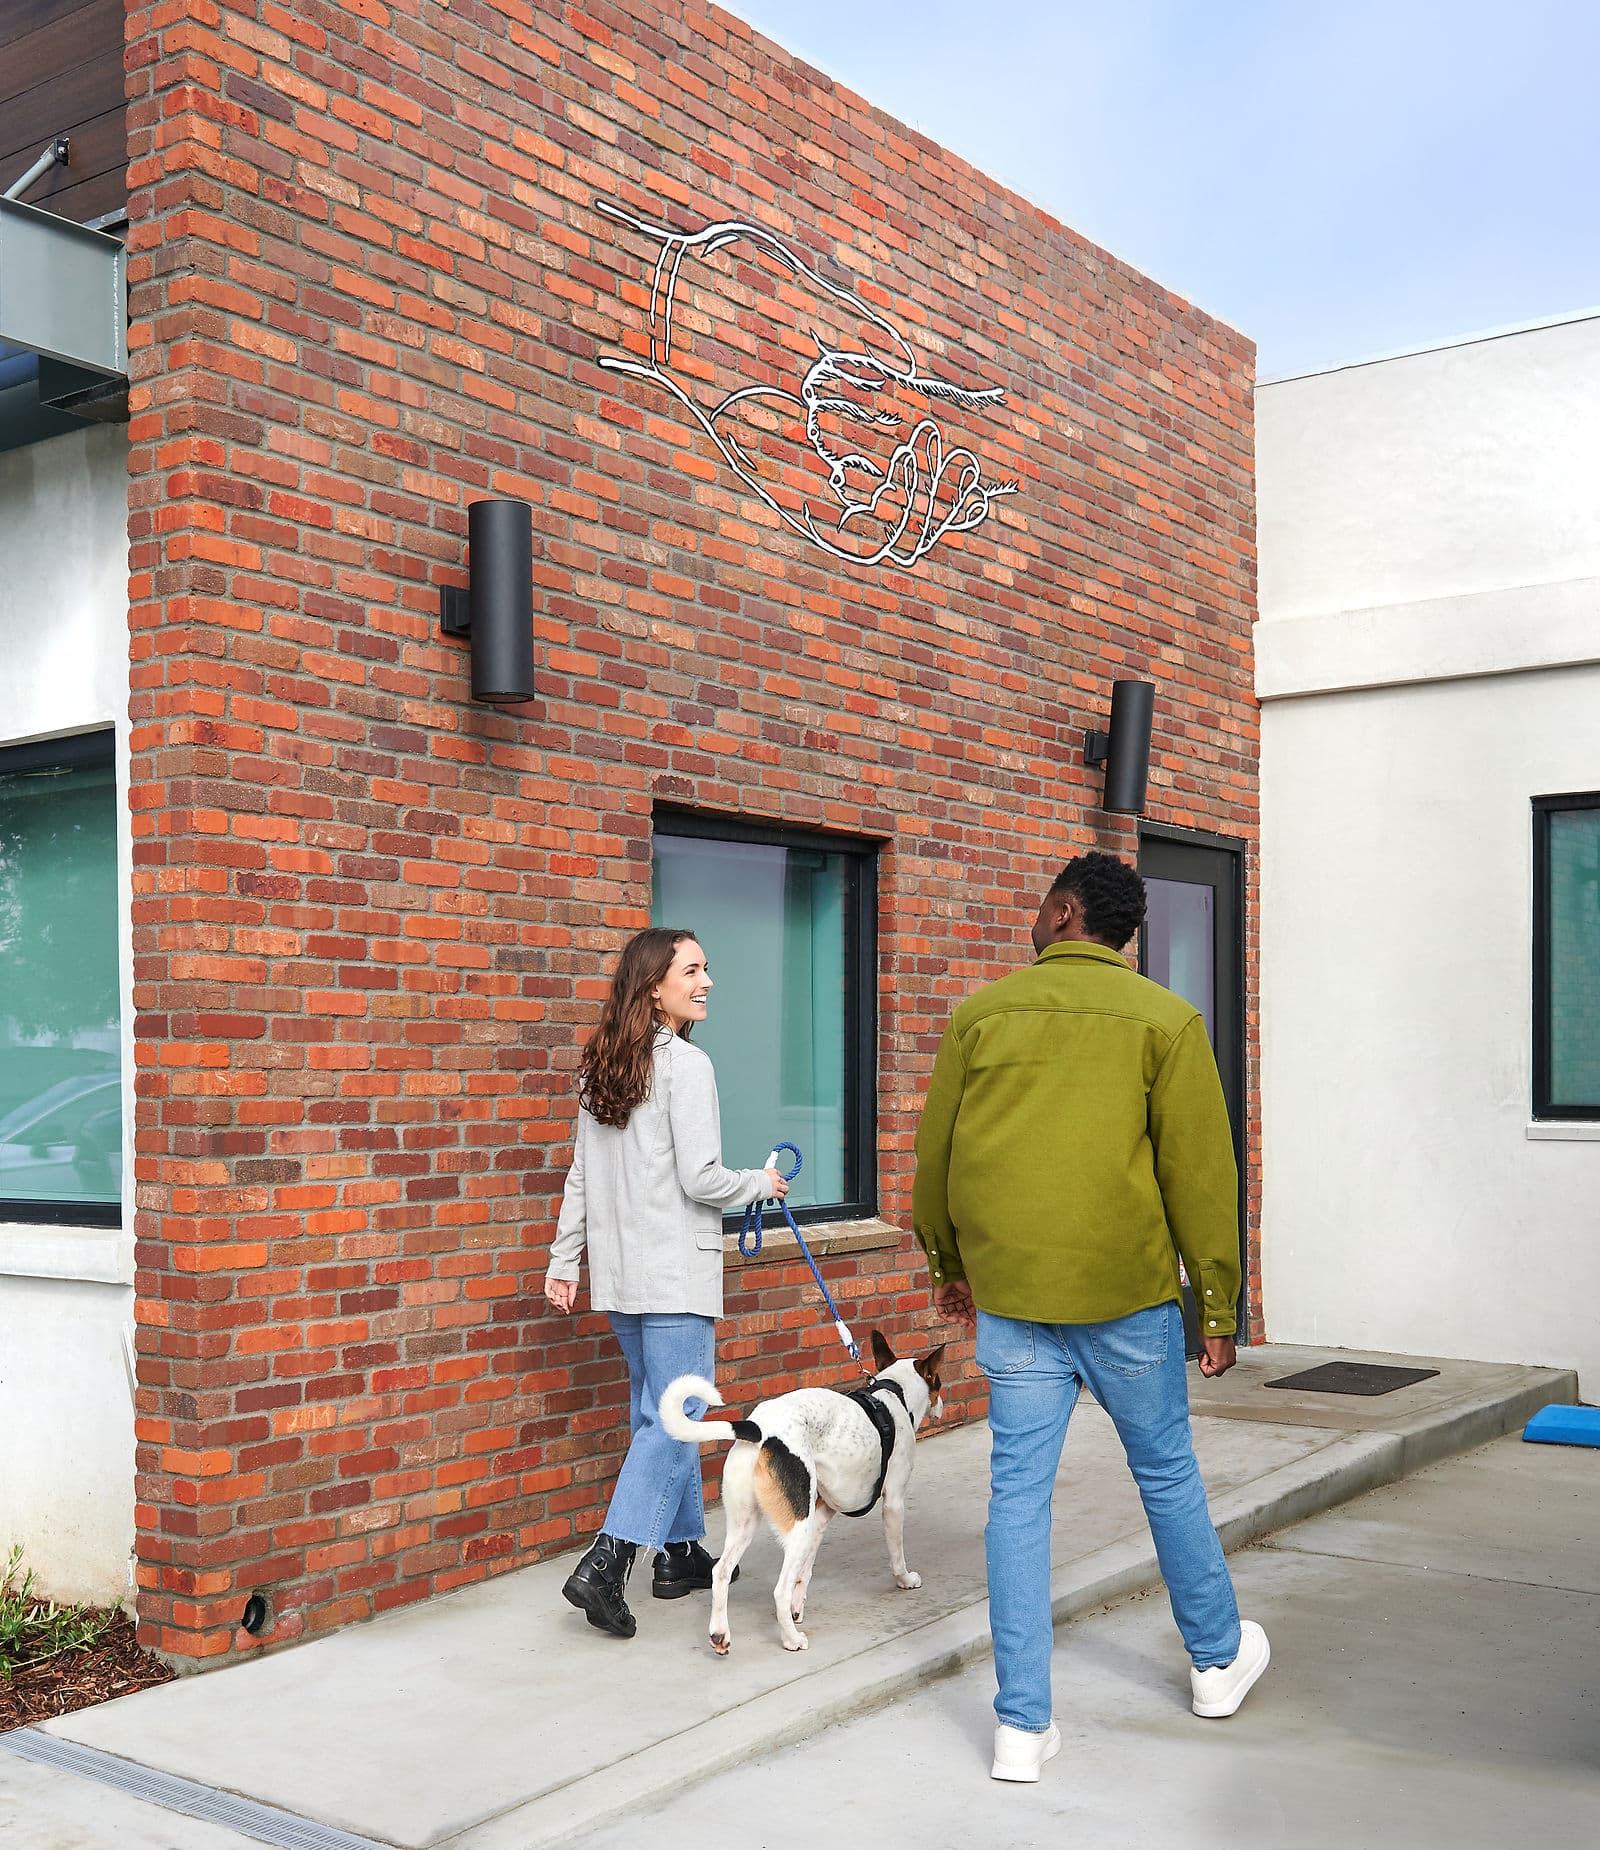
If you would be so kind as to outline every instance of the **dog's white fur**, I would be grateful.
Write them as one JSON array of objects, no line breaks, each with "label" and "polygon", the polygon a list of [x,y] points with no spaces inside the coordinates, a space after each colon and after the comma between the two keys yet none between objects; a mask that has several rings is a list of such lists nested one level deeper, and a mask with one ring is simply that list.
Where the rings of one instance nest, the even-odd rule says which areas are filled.
[{"label": "dog's white fur", "polygon": [[[862,1408],[847,1396],[827,1389],[801,1389],[758,1404],[747,1417],[760,1431],[760,1441],[738,1437],[732,1422],[688,1419],[685,1402],[695,1397],[714,1407],[724,1404],[714,1385],[698,1376],[676,1378],[661,1395],[658,1410],[662,1427],[675,1438],[699,1445],[721,1440],[735,1440],[723,1469],[721,1492],[726,1521],[725,1544],[713,1574],[710,1643],[720,1656],[731,1650],[727,1589],[764,1513],[783,1544],[785,1558],[773,1593],[780,1636],[786,1650],[804,1650],[809,1642],[800,1627],[815,1559],[828,1523],[839,1510],[856,1510],[869,1499],[883,1462],[879,1434]],[[884,1531],[896,1586],[909,1590],[921,1585],[921,1577],[907,1566],[903,1541],[905,1498],[914,1460],[916,1431],[931,1408],[935,1419],[941,1415],[938,1366],[943,1345],[921,1361],[897,1361],[876,1331],[872,1335],[879,1377],[896,1382],[905,1396],[904,1407],[892,1392],[880,1396],[894,1420],[895,1437],[881,1493]],[[767,1447],[768,1440],[779,1441],[782,1452]]]}]

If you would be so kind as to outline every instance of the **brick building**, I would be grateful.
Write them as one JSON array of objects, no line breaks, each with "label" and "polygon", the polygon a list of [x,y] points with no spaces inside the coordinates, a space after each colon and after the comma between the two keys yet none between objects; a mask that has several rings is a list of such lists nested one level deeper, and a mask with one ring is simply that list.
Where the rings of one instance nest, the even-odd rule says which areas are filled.
[{"label": "brick building", "polygon": [[[58,1077],[69,1026],[12,1021],[13,1060],[59,1090],[120,1079],[131,1162],[85,1162],[85,1123],[48,1139],[0,1212],[0,1333],[25,1346],[47,1291],[60,1339],[87,1345],[71,1406],[40,1376],[5,1386],[16,1476],[34,1499],[10,1527],[48,1557],[53,1461],[77,1432],[97,1474],[97,1560],[133,1545],[142,1636],[171,1656],[211,1659],[368,1616],[565,1547],[597,1520],[621,1435],[622,1371],[599,1320],[548,1316],[538,1291],[573,1112],[572,1072],[614,949],[653,909],[700,932],[720,979],[712,1029],[733,1162],[759,1162],[775,1132],[807,1146],[807,1213],[849,1316],[909,1345],[931,1322],[908,1216],[912,1130],[932,1049],[954,1003],[1016,962],[1045,873],[1088,845],[1140,856],[1165,895],[1144,950],[1154,975],[1207,992],[1247,1160],[1242,1218],[1254,1226],[1254,550],[1250,344],[714,8],[473,0],[205,0],[112,4],[94,18],[126,36],[126,227],[110,226],[126,242],[128,421],[25,440],[0,457],[0,636],[19,673],[0,701],[0,798],[34,819],[104,760],[126,809],[102,823],[103,945],[118,1012],[79,1006],[84,1071]],[[497,497],[531,504],[536,689],[525,702],[473,703],[466,644],[441,630],[441,591],[466,583],[468,506]],[[732,1400],[839,1373],[804,1270],[777,1239],[733,1275],[719,1364]],[[1156,684],[1149,798],[1144,818],[1107,814],[1083,741],[1125,678]],[[78,671],[35,628],[40,595],[62,612]],[[114,1332],[132,1318],[132,1419]],[[126,521],[128,592],[107,591]],[[238,1622],[258,1590],[269,1618],[253,1637]],[[59,18],[38,0],[34,55]],[[955,1408],[981,1404],[968,1368]]]}]

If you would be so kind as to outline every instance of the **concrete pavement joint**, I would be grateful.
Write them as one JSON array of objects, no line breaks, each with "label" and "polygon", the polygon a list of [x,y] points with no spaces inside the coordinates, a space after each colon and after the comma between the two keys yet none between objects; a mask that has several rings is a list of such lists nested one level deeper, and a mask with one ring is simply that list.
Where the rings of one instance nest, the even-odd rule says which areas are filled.
[{"label": "concrete pavement joint", "polygon": [[102,1751],[47,1735],[29,1727],[0,1736],[0,1749],[23,1759],[98,1783],[165,1810],[216,1824],[279,1850],[394,1850],[391,1846],[271,1806],[145,1766]]},{"label": "concrete pavement joint", "polygon": [[[1573,1595],[1582,1598],[1595,1598],[1594,1588],[1547,1581],[1538,1581],[1501,1573],[1483,1574],[1422,1562],[1399,1560],[1371,1554],[1364,1554],[1358,1558],[1370,1565],[1404,1573],[1416,1573],[1438,1579],[1457,1579],[1467,1581],[1491,1580],[1500,1585],[1520,1587],[1536,1592]],[[1352,1557],[1337,1551],[1310,1548],[1287,1541],[1272,1540],[1259,1544],[1263,1549],[1277,1554],[1333,1561],[1349,1561]]]}]

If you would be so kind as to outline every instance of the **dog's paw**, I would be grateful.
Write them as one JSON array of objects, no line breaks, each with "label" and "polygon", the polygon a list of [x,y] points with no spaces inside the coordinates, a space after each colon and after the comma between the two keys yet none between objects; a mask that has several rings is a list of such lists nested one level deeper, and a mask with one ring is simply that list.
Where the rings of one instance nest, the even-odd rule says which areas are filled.
[{"label": "dog's paw", "polygon": [[711,1633],[709,1640],[712,1649],[720,1658],[728,1655],[731,1649],[731,1637],[726,1633]]},{"label": "dog's paw", "polygon": [[903,1590],[914,1590],[920,1587],[922,1583],[922,1577],[915,1570],[908,1570],[902,1574],[895,1574],[896,1586]]},{"label": "dog's paw", "polygon": [[805,1633],[797,1630],[792,1638],[786,1637],[782,1640],[783,1646],[787,1651],[801,1651],[807,1649],[809,1641]]}]

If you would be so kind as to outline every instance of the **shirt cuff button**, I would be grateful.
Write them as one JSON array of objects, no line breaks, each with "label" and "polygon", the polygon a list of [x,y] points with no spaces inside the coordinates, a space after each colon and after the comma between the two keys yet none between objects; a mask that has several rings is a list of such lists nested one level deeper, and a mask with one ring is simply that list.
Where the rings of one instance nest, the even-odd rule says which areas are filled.
[{"label": "shirt cuff button", "polygon": [[1209,1327],[1216,1328],[1217,1320],[1213,1319],[1209,1321]]}]

